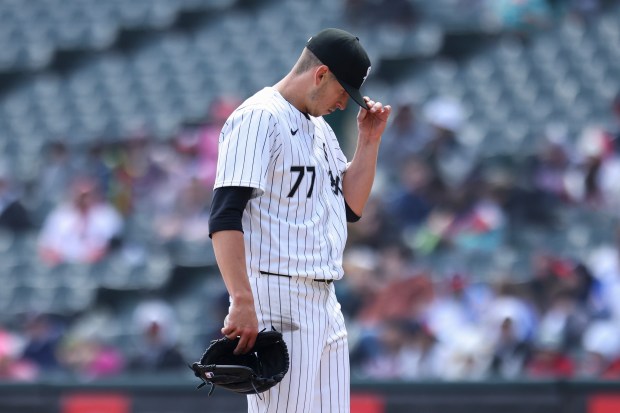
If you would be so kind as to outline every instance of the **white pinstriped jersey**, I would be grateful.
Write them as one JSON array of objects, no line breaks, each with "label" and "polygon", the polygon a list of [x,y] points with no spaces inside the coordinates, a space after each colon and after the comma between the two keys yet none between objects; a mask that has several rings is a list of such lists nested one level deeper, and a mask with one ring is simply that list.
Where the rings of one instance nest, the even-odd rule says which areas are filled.
[{"label": "white pinstriped jersey", "polygon": [[242,220],[249,273],[265,272],[283,275],[325,279],[339,279],[343,276],[342,255],[347,235],[345,204],[342,189],[342,177],[348,163],[333,131],[324,119],[303,114],[287,101],[273,87],[266,87],[248,99],[229,117],[221,132],[215,188],[229,186],[254,187],[253,195],[246,208]]}]

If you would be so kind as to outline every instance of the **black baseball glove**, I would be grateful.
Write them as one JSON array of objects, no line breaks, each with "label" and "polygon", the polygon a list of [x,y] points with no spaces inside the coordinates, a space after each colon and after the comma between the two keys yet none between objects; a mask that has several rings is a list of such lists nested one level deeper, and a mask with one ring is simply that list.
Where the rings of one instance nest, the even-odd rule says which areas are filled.
[{"label": "black baseball glove", "polygon": [[254,347],[248,353],[234,356],[233,352],[239,342],[239,338],[232,340],[225,337],[217,340],[213,340],[199,361],[192,364],[191,368],[196,376],[204,382],[198,385],[198,389],[208,383],[212,386],[208,394],[211,395],[216,385],[241,394],[256,394],[264,392],[279,383],[288,371],[289,367],[289,353],[281,333],[272,328],[272,331],[262,331],[258,333]]}]

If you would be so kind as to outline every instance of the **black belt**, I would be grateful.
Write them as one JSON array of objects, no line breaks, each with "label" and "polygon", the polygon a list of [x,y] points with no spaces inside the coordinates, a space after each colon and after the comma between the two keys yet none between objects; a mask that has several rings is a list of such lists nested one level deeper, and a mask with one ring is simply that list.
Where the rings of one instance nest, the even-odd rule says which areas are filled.
[{"label": "black belt", "polygon": [[[280,274],[263,271],[259,271],[261,274],[266,275],[278,276],[281,277],[292,278],[292,276],[283,274]],[[327,283],[325,284],[330,284],[334,281],[331,279],[313,279],[313,281],[318,282]]]}]

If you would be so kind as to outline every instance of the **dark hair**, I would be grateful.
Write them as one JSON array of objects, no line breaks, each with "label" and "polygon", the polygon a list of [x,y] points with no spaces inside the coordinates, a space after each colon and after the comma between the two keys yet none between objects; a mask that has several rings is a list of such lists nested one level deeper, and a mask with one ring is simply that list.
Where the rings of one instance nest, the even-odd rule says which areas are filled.
[{"label": "dark hair", "polygon": [[293,71],[294,74],[298,75],[304,73],[309,70],[313,68],[322,64],[322,63],[311,51],[306,48],[304,48],[301,55],[295,65]]}]

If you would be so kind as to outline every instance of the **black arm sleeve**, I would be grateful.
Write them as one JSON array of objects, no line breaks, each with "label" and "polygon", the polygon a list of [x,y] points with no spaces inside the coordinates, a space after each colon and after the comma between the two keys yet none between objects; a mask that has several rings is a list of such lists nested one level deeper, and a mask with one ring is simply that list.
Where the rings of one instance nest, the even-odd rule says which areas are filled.
[{"label": "black arm sleeve", "polygon": [[359,216],[353,211],[345,200],[346,215],[347,221],[347,222],[351,222],[351,223],[359,221],[361,218],[361,216]]},{"label": "black arm sleeve", "polygon": [[253,188],[249,187],[222,187],[215,189],[212,200],[209,221],[209,234],[211,238],[213,233],[224,230],[235,230],[243,232],[242,225],[242,215],[245,208],[252,195]]}]

